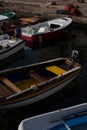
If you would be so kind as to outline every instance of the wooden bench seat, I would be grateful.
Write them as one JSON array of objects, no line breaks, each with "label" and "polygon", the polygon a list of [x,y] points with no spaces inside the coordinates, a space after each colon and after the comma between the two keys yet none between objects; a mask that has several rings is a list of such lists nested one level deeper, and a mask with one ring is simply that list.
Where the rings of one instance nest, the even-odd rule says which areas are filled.
[{"label": "wooden bench seat", "polygon": [[40,82],[46,81],[44,80],[46,79],[42,77],[33,71],[30,71],[29,74],[31,77],[39,81]]},{"label": "wooden bench seat", "polygon": [[0,78],[1,81],[13,91],[17,93],[23,91],[21,90],[14,84],[5,77],[1,77],[3,78]]},{"label": "wooden bench seat", "polygon": [[46,69],[52,72],[57,75],[60,75],[66,72],[67,71],[57,66],[48,66],[50,67],[46,67]]}]

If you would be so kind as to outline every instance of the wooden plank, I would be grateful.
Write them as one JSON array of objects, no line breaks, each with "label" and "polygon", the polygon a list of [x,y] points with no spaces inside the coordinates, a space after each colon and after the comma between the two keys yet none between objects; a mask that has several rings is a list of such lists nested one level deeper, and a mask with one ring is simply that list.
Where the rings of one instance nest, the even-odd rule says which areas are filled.
[{"label": "wooden plank", "polygon": [[1,81],[12,90],[14,90],[12,91],[19,93],[17,92],[21,92],[21,90],[14,84],[5,77],[1,77],[3,78],[0,78]]},{"label": "wooden plank", "polygon": [[40,82],[46,81],[44,80],[46,79],[40,76],[36,73],[34,71],[30,71],[32,72],[29,72],[29,75],[33,78],[34,78]]},{"label": "wooden plank", "polygon": [[58,75],[60,75],[66,72],[65,70],[59,67],[55,66],[48,66],[50,67],[46,67],[46,69]]},{"label": "wooden plank", "polygon": [[33,23],[37,22],[41,19],[40,18],[39,16],[34,16],[36,17],[24,18],[20,18],[19,20],[24,22]]}]

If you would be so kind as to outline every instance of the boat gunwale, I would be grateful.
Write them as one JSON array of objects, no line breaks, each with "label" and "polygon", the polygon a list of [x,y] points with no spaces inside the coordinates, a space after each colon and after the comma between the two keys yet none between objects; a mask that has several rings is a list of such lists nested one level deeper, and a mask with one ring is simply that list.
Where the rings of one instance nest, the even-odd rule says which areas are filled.
[{"label": "boat gunwale", "polygon": [[[25,40],[18,40],[18,43],[17,41],[14,43],[12,43],[14,44],[6,48],[0,50],[0,55],[2,55],[2,54],[7,52],[15,48],[21,44],[24,43]],[[2,39],[2,41],[3,41],[3,40]],[[1,42],[1,41],[0,40],[0,42]],[[17,42],[17,43],[16,44],[16,42]]]},{"label": "boat gunwale", "polygon": [[[52,87],[48,87],[48,88],[41,91],[42,90],[36,92],[36,93],[35,95],[35,91],[33,91],[34,93],[32,97],[32,94],[29,98],[29,95],[27,98],[21,99],[21,97],[17,98],[19,99],[14,101],[16,103],[20,102],[19,101],[23,102],[21,101],[29,100],[29,99],[34,97],[37,96],[41,95],[41,94],[46,92],[47,91],[54,89],[54,88],[56,86],[62,84],[60,83],[62,82],[63,83],[67,81],[71,78],[72,78],[76,75],[78,75],[79,71],[80,73],[81,67],[78,63],[78,66],[68,71],[64,74],[61,76],[62,75],[58,76],[57,76],[49,80],[48,80],[45,82],[40,83],[37,85],[35,86],[41,88],[40,86],[46,85],[44,86],[49,85],[50,85],[50,83],[55,81],[55,83],[56,83],[57,82],[55,80],[59,80],[59,77],[61,81],[56,84],[55,85],[54,87],[50,86]],[[27,67],[32,67],[32,65],[33,65],[33,68],[36,64],[36,66],[41,65],[43,65],[43,63],[47,63],[46,66],[48,64],[49,66],[50,61],[54,63],[53,61],[57,62],[55,61],[67,60],[64,58],[56,58],[58,59],[54,59],[49,61],[41,62],[37,63],[29,65],[25,66],[27,65],[21,67],[17,67],[12,69],[13,68],[5,70],[2,70],[0,73],[1,76],[6,73],[15,71],[20,70],[26,70],[29,68]],[[6,98],[8,102],[9,101],[10,101],[9,104],[13,104],[14,103],[10,100],[8,99],[12,99],[12,96],[13,96],[13,98],[16,97],[17,97],[17,93],[15,97],[15,95],[16,94],[13,95],[11,96],[9,96]],[[23,94],[21,93],[26,94],[27,91],[28,93],[28,90],[25,90],[25,92],[22,91],[22,93],[20,92],[19,91],[18,96],[20,96]],[[67,74],[68,78],[67,76],[64,80],[64,78]],[[7,103],[6,103],[3,105],[7,105]],[[2,105],[4,104],[0,105],[2,107],[4,106]],[[72,75],[69,75],[70,74]]]},{"label": "boat gunwale", "polygon": [[[80,103],[82,104],[78,104],[70,107],[63,108],[53,111],[41,114],[27,118],[22,120],[19,125],[18,128],[18,130],[23,129],[25,128],[23,127],[25,123],[30,121],[31,123],[31,127],[32,129],[32,125],[33,121],[36,121],[37,123],[37,119],[39,121],[43,116],[43,123],[45,119],[46,120],[47,120],[47,123],[50,123],[49,125],[50,125],[50,127],[47,129],[51,130],[49,129],[52,128],[51,122],[52,123],[54,123],[54,125],[53,126],[58,125],[60,125],[60,123],[63,124],[65,118],[66,120],[69,116],[71,119],[73,115],[74,117],[77,113],[77,116],[80,116],[81,113],[81,115],[85,114],[85,111],[87,114],[87,103]],[[49,116],[51,118],[48,118]],[[56,115],[54,116],[51,115]],[[46,119],[50,119],[48,120]],[[56,119],[57,118],[59,119]]]},{"label": "boat gunwale", "polygon": [[[53,19],[53,20],[49,20],[49,21],[42,22],[37,24],[38,24],[32,25],[30,27],[33,30],[33,28],[35,28],[37,26],[39,28],[38,26],[40,26],[43,27],[47,25],[44,25],[44,23],[47,23],[49,25],[47,26],[49,28],[49,31],[46,31],[46,32],[44,31],[44,32],[38,32],[38,33],[35,33],[33,34],[33,33],[31,34],[27,32],[27,31],[25,32],[25,31],[22,31],[22,34],[24,36],[32,38],[31,37],[38,36],[38,35],[45,35],[45,34],[50,34],[50,33],[53,33],[59,31],[59,30],[63,30],[64,28],[67,28],[67,26],[69,26],[72,23],[72,19],[71,18],[67,18],[67,20],[69,21],[68,24],[66,24],[66,21],[64,21],[63,25],[60,24],[56,24],[56,25],[59,25],[60,27],[57,27],[57,28],[53,29],[51,31],[50,24],[54,24],[50,22],[55,22],[57,20],[58,21],[59,19],[61,20],[63,18]],[[26,26],[26,27],[29,27],[29,26]],[[23,28],[25,28],[24,26]],[[65,17],[64,17],[65,18]],[[55,24],[55,23],[54,23]],[[25,35],[26,34],[26,35]]]},{"label": "boat gunwale", "polygon": [[[13,105],[15,103],[23,102],[30,99],[30,98],[34,98],[42,94],[42,93],[44,93],[50,90],[49,89],[52,90],[52,89],[55,89],[52,87],[47,90],[47,89],[45,91],[40,92],[39,94],[34,91],[33,92],[35,92],[37,94],[33,95],[33,97],[30,96],[30,97],[24,98],[22,100],[19,98],[19,100],[15,100],[13,104],[13,101],[10,102],[8,104],[7,103],[4,103],[4,104],[3,103],[0,105],[1,108],[3,108],[3,106],[5,107],[5,106],[7,107],[8,105]],[[63,79],[64,80],[63,83],[66,82],[67,80]],[[60,81],[60,84],[58,83],[58,85],[60,85],[62,81]],[[10,98],[6,100],[9,101]],[[70,78],[68,78],[69,80]],[[17,95],[20,96],[20,95]],[[69,76],[70,77],[70,76]],[[73,76],[72,77],[73,77]],[[55,85],[56,86],[56,85]],[[56,87],[55,88],[56,88]],[[25,93],[26,94],[26,93]],[[13,97],[14,98],[14,97]],[[9,108],[9,107],[8,108]]]},{"label": "boat gunwale", "polygon": [[[6,98],[8,100],[8,99],[11,99],[18,96],[20,96],[25,93],[30,91],[31,92],[31,91],[34,92],[34,89],[35,91],[38,91],[39,88],[41,88],[42,85],[43,87],[47,85],[50,85],[50,83],[53,83],[55,81],[55,84],[54,85],[56,86],[55,84],[56,84],[58,85],[62,83],[58,83],[60,81],[61,82],[61,80],[63,80],[65,76],[67,76],[69,74],[74,72],[74,73],[78,73],[76,71],[79,71],[79,67],[78,66],[76,71],[74,70],[70,72],[67,72],[64,74],[55,77],[46,81],[44,81],[36,85],[34,85],[34,87],[30,87],[28,88],[29,89],[23,90],[21,92],[18,92],[18,93],[14,94]],[[70,79],[72,77],[73,77],[72,74],[71,75],[70,78],[67,79]],[[50,89],[54,88],[54,87],[50,87]],[[75,74],[73,74],[74,76]],[[74,72],[75,71],[75,72]],[[65,80],[66,81],[66,80]],[[49,89],[48,90],[49,90]]]}]

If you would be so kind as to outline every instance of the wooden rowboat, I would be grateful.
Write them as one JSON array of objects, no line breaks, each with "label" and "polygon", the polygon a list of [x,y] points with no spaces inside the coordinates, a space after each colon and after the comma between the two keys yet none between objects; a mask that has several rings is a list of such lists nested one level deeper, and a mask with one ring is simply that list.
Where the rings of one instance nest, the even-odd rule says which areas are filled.
[{"label": "wooden rowboat", "polygon": [[50,60],[42,62],[29,65],[8,69],[0,71],[0,108],[9,108],[23,106],[29,104],[34,103],[48,97],[49,96],[55,93],[63,88],[78,76],[79,72],[80,74],[81,67],[77,62],[73,62],[73,64],[72,65],[70,59],[66,58],[58,58],[56,59]]}]

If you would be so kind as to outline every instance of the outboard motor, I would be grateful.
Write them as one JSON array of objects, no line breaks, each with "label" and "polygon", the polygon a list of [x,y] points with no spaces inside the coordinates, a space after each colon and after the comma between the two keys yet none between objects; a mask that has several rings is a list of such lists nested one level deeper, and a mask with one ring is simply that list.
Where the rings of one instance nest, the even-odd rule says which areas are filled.
[{"label": "outboard motor", "polygon": [[71,58],[70,58],[72,62],[79,60],[78,59],[78,54],[79,54],[77,50],[72,50]]}]

